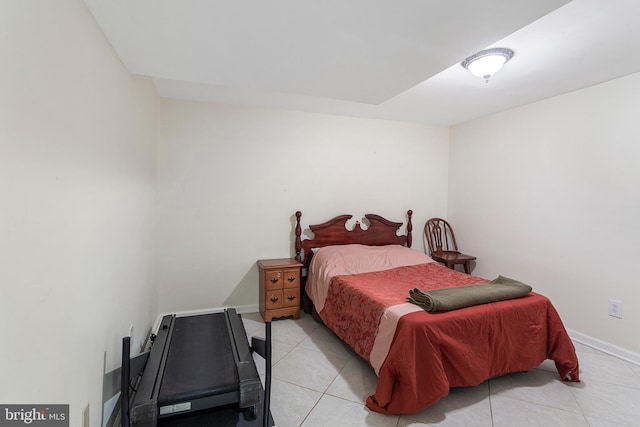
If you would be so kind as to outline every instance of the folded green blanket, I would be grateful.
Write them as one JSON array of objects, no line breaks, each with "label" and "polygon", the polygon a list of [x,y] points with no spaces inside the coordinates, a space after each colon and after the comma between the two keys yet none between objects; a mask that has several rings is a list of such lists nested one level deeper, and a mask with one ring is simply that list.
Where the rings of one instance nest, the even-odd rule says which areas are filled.
[{"label": "folded green blanket", "polygon": [[430,312],[445,311],[493,302],[524,297],[532,291],[532,287],[518,281],[502,276],[500,276],[488,283],[465,285],[426,291],[415,288],[409,292],[410,294],[408,301],[421,307]]}]

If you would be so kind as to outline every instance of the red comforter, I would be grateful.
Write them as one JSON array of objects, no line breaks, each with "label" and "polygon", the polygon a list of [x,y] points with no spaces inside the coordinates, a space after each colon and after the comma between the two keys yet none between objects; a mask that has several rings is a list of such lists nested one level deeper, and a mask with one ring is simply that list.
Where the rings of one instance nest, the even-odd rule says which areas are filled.
[{"label": "red comforter", "polygon": [[[373,411],[390,414],[412,413],[424,409],[448,394],[450,387],[473,386],[499,374],[530,370],[547,359],[554,360],[561,378],[578,382],[578,362],[573,345],[554,307],[546,297],[532,292],[528,297],[437,313],[422,311],[406,314],[398,321],[394,337],[385,360],[379,371],[379,377],[375,393],[367,399],[367,407]],[[434,263],[396,268],[378,272],[333,277],[331,281],[325,303],[320,315],[326,325],[368,361],[381,318],[387,307],[404,303],[412,287],[427,290],[483,282],[487,280],[454,271]]]}]

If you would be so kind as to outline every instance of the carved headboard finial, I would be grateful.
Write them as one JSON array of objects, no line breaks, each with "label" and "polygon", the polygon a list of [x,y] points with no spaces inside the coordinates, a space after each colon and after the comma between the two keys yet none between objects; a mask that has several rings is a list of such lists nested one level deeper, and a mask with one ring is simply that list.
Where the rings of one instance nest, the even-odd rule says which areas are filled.
[{"label": "carved headboard finial", "polygon": [[301,227],[300,223],[301,215],[301,211],[297,211],[295,214],[296,218],[295,237],[295,259],[297,262],[301,262],[301,251],[302,247],[301,240]]},{"label": "carved headboard finial", "polygon": [[411,222],[413,211],[408,209],[407,214],[408,219],[407,226],[407,247],[411,248],[412,244],[412,220]]}]

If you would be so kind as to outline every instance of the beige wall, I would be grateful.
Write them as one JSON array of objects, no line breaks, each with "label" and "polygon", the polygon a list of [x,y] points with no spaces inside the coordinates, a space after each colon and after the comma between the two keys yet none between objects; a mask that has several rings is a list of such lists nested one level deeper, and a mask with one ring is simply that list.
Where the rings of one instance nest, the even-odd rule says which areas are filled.
[{"label": "beige wall", "polygon": [[[451,132],[451,158],[449,188],[449,214],[464,250],[479,256],[475,274],[487,277],[503,274],[528,282],[538,291],[551,297],[568,327],[588,336],[640,353],[637,328],[640,323],[640,290],[634,272],[640,256],[640,228],[637,223],[640,216],[640,130],[638,124],[640,73],[454,127]],[[609,297],[623,301],[623,319],[611,318],[607,313]]]},{"label": "beige wall", "polygon": [[190,310],[232,305],[249,305],[258,303],[256,259],[293,256],[294,212],[301,209],[305,226],[325,221],[336,215],[350,213],[361,219],[365,213],[378,213],[392,220],[404,221],[407,208],[414,211],[415,247],[422,250],[421,228],[428,217],[446,213],[448,153],[448,129],[423,125],[267,109],[204,104],[163,99],[161,103],[160,138],[158,161],[159,281],[161,311]]},{"label": "beige wall", "polygon": [[158,312],[152,235],[158,108],[158,97],[150,79],[131,76],[122,66],[81,0],[2,0],[0,6],[0,165],[0,403],[70,403],[72,426],[80,426],[83,408],[90,403],[91,425],[101,426],[102,372],[119,366],[121,337],[127,335],[130,323],[134,325],[133,345],[139,345]]}]

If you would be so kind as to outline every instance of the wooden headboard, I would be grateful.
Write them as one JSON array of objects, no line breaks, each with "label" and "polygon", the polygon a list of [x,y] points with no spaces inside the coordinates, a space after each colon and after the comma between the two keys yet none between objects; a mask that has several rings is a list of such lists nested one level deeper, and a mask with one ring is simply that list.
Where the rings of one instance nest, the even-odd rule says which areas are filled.
[{"label": "wooden headboard", "polygon": [[308,226],[314,234],[314,239],[301,240],[302,229],[300,224],[300,220],[302,215],[300,211],[296,212],[295,244],[296,260],[303,263],[307,268],[313,255],[312,249],[333,245],[358,244],[377,246],[396,244],[411,247],[412,241],[412,226],[411,219],[413,210],[407,210],[407,235],[396,234],[403,223],[390,221],[376,214],[366,214],[365,218],[369,221],[369,227],[363,230],[358,220],[352,230],[346,229],[346,223],[353,215],[341,215],[321,224]]}]

